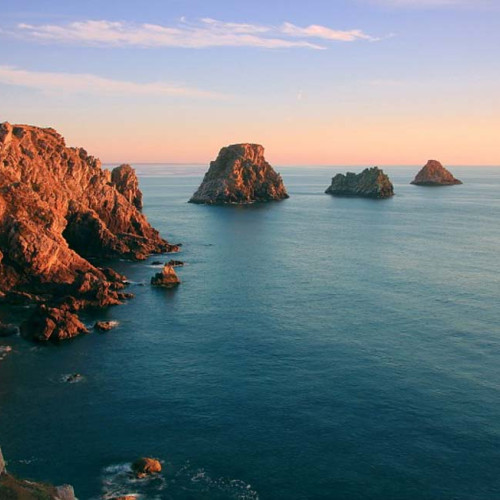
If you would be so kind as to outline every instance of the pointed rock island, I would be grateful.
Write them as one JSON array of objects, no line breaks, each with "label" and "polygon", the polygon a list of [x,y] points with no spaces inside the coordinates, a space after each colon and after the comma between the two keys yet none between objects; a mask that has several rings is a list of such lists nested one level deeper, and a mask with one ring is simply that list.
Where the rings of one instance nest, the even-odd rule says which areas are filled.
[{"label": "pointed rock island", "polygon": [[422,168],[411,183],[412,185],[427,186],[446,186],[463,184],[462,182],[454,177],[439,161],[433,160],[429,160],[426,165]]},{"label": "pointed rock island", "polygon": [[221,149],[216,160],[212,162],[200,186],[191,199],[189,203],[218,205],[227,204],[247,204],[257,202],[265,202],[285,199],[289,197],[286,190],[281,177],[264,158],[264,147],[257,144],[235,144]]},{"label": "pointed rock island", "polygon": [[130,166],[118,167],[112,172],[102,169],[99,160],[87,154],[84,149],[67,147],[63,138],[53,128],[42,128],[26,125],[12,125],[7,122],[0,124],[0,300],[9,303],[25,304],[38,303],[32,316],[21,328],[22,334],[41,340],[68,338],[89,331],[78,319],[76,312],[85,307],[101,307],[121,303],[132,295],[123,292],[125,278],[111,269],[97,266],[99,260],[119,257],[134,260],[143,260],[151,254],[177,251],[178,247],[163,240],[138,209],[142,206],[142,198],[135,173]]},{"label": "pointed rock island", "polygon": [[394,195],[393,185],[387,175],[382,170],[377,167],[364,169],[360,174],[349,172],[346,174],[338,174],[332,178],[332,182],[325,192],[332,195],[339,196],[350,196],[372,198],[381,199],[390,197]]}]

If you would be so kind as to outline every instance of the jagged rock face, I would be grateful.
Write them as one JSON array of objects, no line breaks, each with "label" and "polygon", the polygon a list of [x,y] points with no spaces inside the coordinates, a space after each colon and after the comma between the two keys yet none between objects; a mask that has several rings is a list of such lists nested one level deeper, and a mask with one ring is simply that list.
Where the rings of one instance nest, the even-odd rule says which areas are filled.
[{"label": "jagged rock face", "polygon": [[[99,269],[88,261],[87,257],[107,258],[120,257],[141,260],[150,254],[177,250],[159,236],[136,207],[141,199],[133,169],[121,167],[115,175],[102,169],[99,161],[88,154],[83,148],[66,148],[64,140],[55,130],[4,123],[0,125],[0,297],[10,300],[65,301],[65,307],[75,310],[91,305],[102,306],[120,303],[127,295],[116,291],[123,287],[120,276],[110,270]],[[67,335],[60,329],[55,329],[63,338]]]},{"label": "jagged rock face", "polygon": [[411,184],[425,186],[445,186],[462,184],[462,182],[454,177],[446,168],[444,168],[440,162],[435,160],[429,160],[426,165],[422,168],[411,183]]},{"label": "jagged rock face", "polygon": [[216,160],[211,163],[201,185],[190,200],[191,203],[206,204],[244,204],[277,200],[289,198],[281,177],[264,158],[264,149],[261,145],[251,144],[237,144],[222,148]]},{"label": "jagged rock face", "polygon": [[139,189],[138,180],[134,170],[129,164],[124,164],[113,169],[111,175],[111,181],[119,192],[131,203],[138,209],[142,210],[143,206],[142,197],[142,193]]},{"label": "jagged rock face", "polygon": [[346,174],[338,174],[332,178],[332,182],[325,192],[329,194],[340,196],[353,196],[373,198],[387,198],[394,195],[394,188],[389,178],[382,170],[377,167],[368,168],[359,174],[355,174],[350,172]]}]

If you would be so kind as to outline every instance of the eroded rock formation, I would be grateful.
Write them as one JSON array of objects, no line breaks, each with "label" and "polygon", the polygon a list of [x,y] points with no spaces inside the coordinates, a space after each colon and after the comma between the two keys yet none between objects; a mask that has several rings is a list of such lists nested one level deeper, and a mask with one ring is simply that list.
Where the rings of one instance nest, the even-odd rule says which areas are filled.
[{"label": "eroded rock formation", "polygon": [[135,473],[137,477],[142,478],[151,475],[160,473],[162,471],[162,467],[160,461],[156,459],[147,457],[143,457],[138,459],[134,461],[131,467],[133,472]]},{"label": "eroded rock formation", "polygon": [[38,302],[49,303],[50,307],[38,308],[32,319],[22,330],[41,339],[64,338],[86,331],[70,316],[82,307],[119,304],[131,295],[122,292],[124,277],[110,269],[97,267],[86,258],[105,258],[122,257],[135,260],[145,259],[149,254],[178,250],[176,246],[168,244],[148,222],[138,209],[141,197],[134,171],[128,166],[118,167],[115,174],[101,168],[100,162],[81,148],[68,148],[60,135],[54,129],[4,123],[0,127],[0,296],[4,301],[22,303]]},{"label": "eroded rock formation", "polygon": [[429,160],[425,166],[420,170],[411,184],[423,186],[445,186],[462,184],[462,182],[454,177],[439,161],[433,160]]},{"label": "eroded rock formation", "polygon": [[289,198],[281,177],[264,158],[264,149],[261,145],[253,144],[235,144],[221,149],[216,160],[212,162],[200,186],[191,199],[190,203],[207,204],[244,204],[277,200]]},{"label": "eroded rock formation", "polygon": [[111,180],[119,192],[131,203],[138,209],[142,210],[143,206],[142,197],[142,193],[139,189],[138,180],[134,170],[129,164],[124,164],[113,169],[111,175]]},{"label": "eroded rock formation", "polygon": [[352,196],[372,198],[387,198],[393,196],[394,192],[393,186],[388,176],[382,170],[377,167],[365,169],[359,174],[349,172],[346,174],[338,174],[332,178],[332,182],[325,192],[332,195],[341,196]]}]

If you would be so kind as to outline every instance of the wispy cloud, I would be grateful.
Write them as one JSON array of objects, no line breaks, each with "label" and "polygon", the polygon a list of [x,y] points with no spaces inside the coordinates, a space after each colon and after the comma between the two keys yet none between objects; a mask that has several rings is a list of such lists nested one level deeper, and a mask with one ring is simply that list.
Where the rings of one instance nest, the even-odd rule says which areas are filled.
[{"label": "wispy cloud", "polygon": [[208,17],[194,23],[181,19],[176,25],[170,26],[155,24],[138,24],[119,21],[97,20],[89,20],[60,24],[49,24],[37,25],[22,23],[17,25],[16,34],[35,40],[46,42],[101,46],[173,47],[198,49],[212,47],[254,47],[270,49],[293,48],[326,49],[325,42],[330,41],[353,42],[358,40],[373,41],[378,40],[359,29],[337,30],[322,25],[313,25],[302,27],[286,22],[278,26],[228,22],[222,22]]},{"label": "wispy cloud", "polygon": [[495,0],[363,0],[370,3],[394,7],[422,8],[445,7],[469,7],[473,8],[480,7],[487,7],[493,5]]},{"label": "wispy cloud", "polygon": [[222,95],[194,88],[160,82],[142,83],[110,79],[90,74],[28,71],[11,66],[0,65],[0,84],[4,84],[25,87],[47,92],[63,92],[67,94],[84,93],[98,95],[125,95],[194,97],[201,98],[223,98]]}]

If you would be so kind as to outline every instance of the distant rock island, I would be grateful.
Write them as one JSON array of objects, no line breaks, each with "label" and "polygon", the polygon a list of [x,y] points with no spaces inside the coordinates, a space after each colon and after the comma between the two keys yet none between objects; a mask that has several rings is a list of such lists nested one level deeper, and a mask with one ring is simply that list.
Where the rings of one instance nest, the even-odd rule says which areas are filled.
[{"label": "distant rock island", "polygon": [[54,129],[12,124],[0,123],[0,300],[9,303],[38,303],[33,316],[20,328],[23,334],[39,340],[68,338],[88,331],[75,314],[78,310],[90,306],[101,307],[120,303],[133,295],[123,292],[125,277],[108,268],[98,267],[95,259],[120,257],[135,260],[142,260],[152,253],[172,252],[179,249],[160,237],[139,210],[142,206],[142,198],[135,173],[129,165],[118,167],[111,172],[102,169],[99,160],[87,154],[83,148],[67,148],[64,140]]},{"label": "distant rock island", "polygon": [[216,160],[212,162],[200,186],[191,199],[190,203],[219,205],[224,204],[246,204],[256,202],[264,202],[284,199],[289,197],[286,190],[281,177],[264,158],[264,147],[256,144],[235,144],[221,149]]},{"label": "distant rock island", "polygon": [[351,196],[373,198],[381,199],[390,197],[394,195],[394,191],[393,186],[389,178],[382,170],[377,167],[365,169],[359,174],[349,172],[346,174],[338,174],[332,178],[332,182],[325,192],[332,195],[339,196]]},{"label": "distant rock island", "polygon": [[411,183],[411,184],[423,186],[445,186],[462,184],[462,182],[454,177],[439,161],[433,160],[429,160],[426,165],[422,168]]}]

